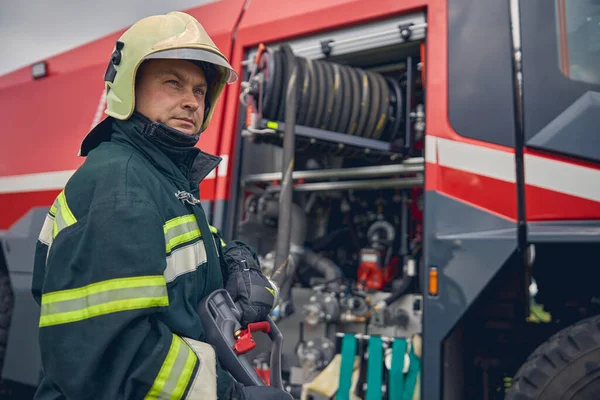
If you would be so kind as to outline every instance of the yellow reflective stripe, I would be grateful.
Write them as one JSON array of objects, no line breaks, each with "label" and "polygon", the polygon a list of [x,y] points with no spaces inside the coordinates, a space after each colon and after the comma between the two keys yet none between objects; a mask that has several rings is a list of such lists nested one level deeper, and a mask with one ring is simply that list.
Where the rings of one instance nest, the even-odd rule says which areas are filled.
[{"label": "yellow reflective stripe", "polygon": [[52,228],[52,238],[55,239],[59,231],[58,225],[56,221],[57,220],[54,220]]},{"label": "yellow reflective stripe", "polygon": [[[194,353],[188,347],[188,352],[186,362],[183,371],[180,376],[173,394],[171,395],[171,399],[181,399],[185,391],[192,376],[195,367],[197,362],[197,359]],[[185,343],[181,346],[188,346]]]},{"label": "yellow reflective stripe", "polygon": [[168,230],[175,228],[177,226],[187,223],[196,221],[195,215],[191,214],[188,214],[188,215],[177,217],[170,220],[166,222],[164,226],[164,230],[165,234],[166,234]]},{"label": "yellow reflective stripe", "polygon": [[200,237],[201,235],[199,229],[194,229],[194,230],[184,233],[169,240],[166,245],[166,251],[167,253],[171,252],[173,248],[177,246],[185,243]]},{"label": "yellow reflective stripe", "polygon": [[66,199],[65,192],[63,191],[59,194],[58,198],[58,202],[60,206],[60,211],[64,220],[68,226],[72,225],[77,222],[77,221],[67,204]]},{"label": "yellow reflective stripe", "polygon": [[104,303],[84,308],[79,310],[41,316],[39,326],[42,327],[75,322],[103,315],[123,311],[127,311],[137,309],[155,307],[163,307],[168,306],[168,296],[165,288],[165,296],[154,297],[135,298]]},{"label": "yellow reflective stripe", "polygon": [[75,289],[71,289],[44,294],[42,297],[42,304],[46,304],[63,301],[86,297],[92,294],[116,289],[131,288],[146,286],[165,286],[164,276],[144,276],[136,277],[120,278],[99,282]]},{"label": "yellow reflective stripe", "polygon": [[50,215],[53,215],[55,218],[52,231],[53,239],[55,238],[61,230],[76,223],[77,221],[72,212],[68,206],[64,190],[59,194],[59,195],[50,210]]},{"label": "yellow reflective stripe", "polygon": [[163,228],[165,236],[166,252],[170,253],[174,247],[195,239],[200,237],[201,235],[195,216],[192,214],[187,215],[175,218],[168,221],[164,224]]},{"label": "yellow reflective stripe", "polygon": [[[186,215],[174,218],[166,222],[163,227],[165,236],[166,252],[169,253],[176,247],[180,245],[198,238],[202,236],[198,226],[196,218],[193,214]],[[218,230],[216,227],[209,225],[210,231],[214,234],[218,234]],[[221,238],[220,241],[221,245],[223,248],[226,244]]]},{"label": "yellow reflective stripe", "polygon": [[173,335],[171,345],[168,353],[150,390],[146,396],[145,395],[145,400],[150,400],[157,399],[161,393],[170,375],[178,353],[181,346],[181,341],[177,340],[177,336]]},{"label": "yellow reflective stripe", "polygon": [[139,277],[116,279],[93,284],[80,288],[54,292],[42,295],[42,302],[39,326],[42,327],[73,322],[111,313],[150,307],[168,306],[169,302],[166,284],[163,276],[151,276],[149,277]]},{"label": "yellow reflective stripe", "polygon": [[145,400],[164,399],[181,399],[186,389],[191,377],[197,363],[197,358],[186,343],[178,335],[173,335],[171,345],[164,361],[150,390],[145,397]]}]

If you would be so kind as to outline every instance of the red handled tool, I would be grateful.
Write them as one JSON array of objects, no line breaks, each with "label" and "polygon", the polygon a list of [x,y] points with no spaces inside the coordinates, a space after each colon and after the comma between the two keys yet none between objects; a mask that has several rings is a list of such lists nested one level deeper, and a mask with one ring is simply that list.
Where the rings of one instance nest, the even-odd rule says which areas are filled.
[{"label": "red handled tool", "polygon": [[270,333],[270,326],[269,322],[265,321],[260,321],[262,322],[249,323],[247,328],[238,330],[234,332],[234,336],[236,340],[236,344],[233,346],[233,350],[238,354],[244,354],[255,348],[256,344],[252,335],[252,332],[261,331],[259,332]]}]

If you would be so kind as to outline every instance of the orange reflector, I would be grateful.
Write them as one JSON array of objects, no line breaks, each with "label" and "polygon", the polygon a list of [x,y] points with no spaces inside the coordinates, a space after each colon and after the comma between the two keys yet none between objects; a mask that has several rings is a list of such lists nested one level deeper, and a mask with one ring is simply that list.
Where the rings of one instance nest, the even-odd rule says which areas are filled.
[{"label": "orange reflector", "polygon": [[252,104],[250,104],[247,106],[246,113],[246,127],[248,127],[252,126],[252,113],[254,112],[254,108]]},{"label": "orange reflector", "polygon": [[429,270],[429,295],[433,296],[437,296],[439,287],[438,284],[438,269],[435,267],[431,267]]}]

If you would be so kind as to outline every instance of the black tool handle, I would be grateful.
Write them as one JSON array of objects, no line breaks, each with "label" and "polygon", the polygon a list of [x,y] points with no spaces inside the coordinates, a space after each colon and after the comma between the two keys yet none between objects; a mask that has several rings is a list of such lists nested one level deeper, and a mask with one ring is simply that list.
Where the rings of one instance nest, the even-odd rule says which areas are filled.
[{"label": "black tool handle", "polygon": [[283,390],[283,385],[281,371],[283,340],[283,336],[277,326],[268,315],[266,320],[270,323],[270,329],[269,336],[272,342],[272,346],[270,360],[270,386]]},{"label": "black tool handle", "polygon": [[[263,382],[254,369],[246,355],[237,355],[233,349],[236,341],[233,333],[242,328],[240,321],[242,315],[225,289],[218,289],[201,300],[198,312],[204,328],[207,342],[214,346],[221,365],[238,381],[247,386],[265,386]],[[270,317],[266,317],[270,327],[269,336],[272,342],[270,373],[270,386],[284,390],[281,376],[281,356],[283,337],[280,331]]]}]

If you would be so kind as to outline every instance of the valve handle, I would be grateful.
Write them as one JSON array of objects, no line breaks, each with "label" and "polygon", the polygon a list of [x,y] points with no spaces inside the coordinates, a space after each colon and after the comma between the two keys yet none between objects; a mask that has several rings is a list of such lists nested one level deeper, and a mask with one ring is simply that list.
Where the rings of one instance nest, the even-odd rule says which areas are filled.
[{"label": "valve handle", "polygon": [[260,331],[269,334],[272,327],[268,321],[262,321],[248,324],[247,328],[238,330],[234,332],[234,336],[236,340],[236,343],[233,347],[233,349],[238,355],[247,353],[248,352],[256,347],[256,343],[252,335],[252,332]]}]

